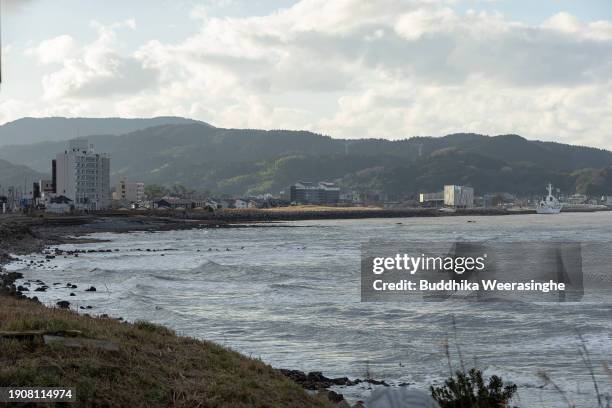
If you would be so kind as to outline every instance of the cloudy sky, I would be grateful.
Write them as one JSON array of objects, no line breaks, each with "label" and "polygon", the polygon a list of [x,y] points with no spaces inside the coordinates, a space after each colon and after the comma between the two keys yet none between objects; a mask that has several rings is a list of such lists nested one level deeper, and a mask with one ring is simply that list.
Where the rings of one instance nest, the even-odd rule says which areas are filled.
[{"label": "cloudy sky", "polygon": [[141,117],[172,115],[191,117],[224,127],[307,129],[335,136],[351,138],[376,137],[396,139],[417,135],[441,135],[456,132],[475,132],[489,134],[516,133],[532,138],[612,148],[612,2],[608,0],[239,0],[193,1],[169,0],[2,0],[3,82],[0,92],[0,124],[24,116],[108,116]]}]

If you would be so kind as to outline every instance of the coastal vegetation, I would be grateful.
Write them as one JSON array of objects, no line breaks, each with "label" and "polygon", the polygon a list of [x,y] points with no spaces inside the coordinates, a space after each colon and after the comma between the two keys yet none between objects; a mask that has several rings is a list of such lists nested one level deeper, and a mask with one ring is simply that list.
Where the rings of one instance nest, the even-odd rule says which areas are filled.
[{"label": "coastal vegetation", "polygon": [[[333,406],[325,397],[308,393],[299,386],[268,365],[213,343],[179,336],[167,328],[146,322],[124,323],[114,319],[82,316],[68,310],[49,308],[32,301],[0,295],[0,387],[19,386],[71,387],[76,389],[79,406],[154,406],[257,407],[329,407]],[[46,334],[61,337],[76,336],[69,347],[61,343],[47,345],[43,338]],[[79,340],[83,343],[84,347],[73,347]],[[85,339],[96,339],[97,343],[87,343]],[[14,333],[24,333],[28,336],[19,336]]]},{"label": "coastal vegetation", "polygon": [[479,407],[483,408],[492,407],[503,408],[508,407],[517,389],[517,385],[505,383],[500,377],[494,375],[485,381],[482,371],[472,367],[467,373],[459,370],[455,372],[455,375],[446,380],[443,386],[430,386],[432,396],[439,404],[441,408],[458,408]]}]

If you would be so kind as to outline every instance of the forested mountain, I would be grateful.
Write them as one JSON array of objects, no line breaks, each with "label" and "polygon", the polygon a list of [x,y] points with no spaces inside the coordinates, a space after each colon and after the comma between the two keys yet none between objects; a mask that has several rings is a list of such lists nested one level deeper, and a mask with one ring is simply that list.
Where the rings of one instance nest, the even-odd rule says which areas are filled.
[{"label": "forested mountain", "polygon": [[68,140],[80,136],[86,136],[98,134],[118,135],[150,127],[167,124],[204,123],[188,119],[177,117],[137,118],[133,119],[119,118],[68,118],[60,117],[38,118],[25,117],[0,126],[0,146],[11,145],[24,145],[38,142]]},{"label": "forested mountain", "polygon": [[7,161],[0,159],[0,195],[6,194],[10,185],[16,188],[20,191],[26,191],[27,192],[32,191],[33,183],[38,181],[42,178],[47,178],[46,174],[34,171],[26,166],[20,165],[16,165]]},{"label": "forested mountain", "polygon": [[[110,154],[113,181],[123,176],[135,181],[167,185],[180,184],[196,189],[231,194],[278,192],[297,180],[336,181],[345,189],[383,193],[396,198],[414,197],[418,192],[439,190],[443,184],[454,183],[472,185],[479,193],[505,191],[522,195],[542,193],[546,183],[550,181],[567,193],[578,191],[612,194],[609,190],[612,178],[612,153],[605,150],[547,142],[531,141],[517,135],[486,136],[475,134],[454,134],[442,137],[417,137],[396,141],[380,139],[337,139],[304,131],[237,129],[216,128],[203,123],[191,123],[156,126],[120,135],[100,135],[88,137],[97,150]],[[0,148],[0,158],[29,166],[35,170],[48,173],[54,153],[65,150],[67,142],[51,141],[24,146],[5,146]]]}]

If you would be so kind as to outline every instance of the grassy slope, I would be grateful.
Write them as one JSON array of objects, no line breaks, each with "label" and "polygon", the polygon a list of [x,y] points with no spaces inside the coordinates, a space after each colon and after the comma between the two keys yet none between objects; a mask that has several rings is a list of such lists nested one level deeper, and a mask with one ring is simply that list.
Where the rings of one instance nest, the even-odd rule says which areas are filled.
[{"label": "grassy slope", "polygon": [[148,323],[125,324],[111,319],[90,318],[65,310],[47,308],[33,302],[0,296],[0,331],[29,330],[81,330],[85,337],[110,340],[120,344],[120,351],[116,352],[93,349],[77,349],[13,340],[0,340],[0,386],[60,386],[76,388],[80,406],[150,406],[255,407],[328,407],[330,403],[307,393],[261,361],[250,359],[213,343],[177,336],[166,328]]}]

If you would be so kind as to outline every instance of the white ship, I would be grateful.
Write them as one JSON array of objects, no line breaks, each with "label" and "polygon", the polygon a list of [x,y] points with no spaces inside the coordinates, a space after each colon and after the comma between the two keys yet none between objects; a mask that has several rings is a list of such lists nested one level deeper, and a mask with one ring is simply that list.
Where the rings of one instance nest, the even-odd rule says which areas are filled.
[{"label": "white ship", "polygon": [[563,206],[558,200],[557,198],[552,195],[553,186],[549,183],[547,187],[548,195],[540,202],[536,208],[536,212],[539,214],[555,214],[560,213]]}]

